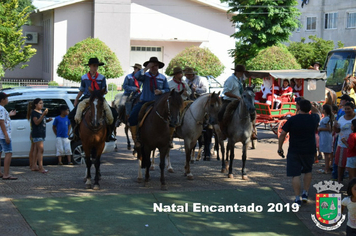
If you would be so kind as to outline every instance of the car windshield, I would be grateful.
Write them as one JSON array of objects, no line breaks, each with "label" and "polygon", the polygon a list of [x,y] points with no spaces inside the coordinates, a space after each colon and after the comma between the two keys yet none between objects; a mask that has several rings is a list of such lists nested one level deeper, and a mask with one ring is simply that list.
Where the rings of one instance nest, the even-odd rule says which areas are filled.
[{"label": "car windshield", "polygon": [[327,75],[327,85],[339,85],[343,83],[343,79],[349,74],[352,75],[355,61],[356,52],[354,50],[350,51],[345,51],[329,52],[325,68]]}]

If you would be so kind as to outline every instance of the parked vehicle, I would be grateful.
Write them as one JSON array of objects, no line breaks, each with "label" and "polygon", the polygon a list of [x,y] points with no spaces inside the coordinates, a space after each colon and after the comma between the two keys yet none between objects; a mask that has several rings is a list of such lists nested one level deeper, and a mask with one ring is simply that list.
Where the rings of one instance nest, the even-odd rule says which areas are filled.
[{"label": "parked vehicle", "polygon": [[[27,158],[28,156],[31,145],[29,137],[30,137],[30,123],[26,118],[28,103],[36,98],[41,98],[44,103],[44,108],[48,108],[49,111],[46,117],[50,117],[54,118],[60,114],[59,107],[60,105],[67,105],[71,111],[74,107],[73,103],[78,93],[78,88],[70,87],[20,87],[16,88],[4,89],[3,92],[10,95],[8,98],[9,102],[5,107],[8,111],[14,110],[18,111],[16,115],[11,117],[12,133],[11,133],[13,153],[12,154],[12,158]],[[52,129],[53,120],[46,124],[46,138],[44,144],[44,157],[56,157],[56,137]],[[73,162],[77,164],[83,164],[85,156],[82,147],[81,141],[77,142],[72,142],[71,144],[73,156]],[[111,152],[115,149],[115,142],[107,142],[104,149],[104,153]]]}]

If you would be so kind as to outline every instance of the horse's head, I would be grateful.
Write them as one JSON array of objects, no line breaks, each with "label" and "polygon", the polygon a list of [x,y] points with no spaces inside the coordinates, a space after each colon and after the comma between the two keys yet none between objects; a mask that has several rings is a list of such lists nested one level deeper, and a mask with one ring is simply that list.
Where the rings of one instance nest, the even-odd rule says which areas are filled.
[{"label": "horse's head", "polygon": [[254,89],[254,85],[251,87],[244,87],[244,92],[242,94],[242,98],[245,105],[249,113],[251,114],[255,113],[255,105],[254,107],[255,94],[253,90]]},{"label": "horse's head", "polygon": [[104,87],[102,90],[93,90],[90,88],[89,87],[90,97],[89,101],[90,111],[89,110],[90,118],[90,124],[94,127],[98,127],[103,124],[103,123],[105,120],[104,113],[104,109],[103,105],[104,101],[103,95],[104,95],[106,91]]},{"label": "horse's head", "polygon": [[213,92],[210,96],[208,101],[207,102],[206,107],[206,111],[209,116],[209,123],[212,124],[217,124],[218,116],[218,114],[220,110],[222,102],[221,103],[221,98],[219,97],[220,93],[220,91],[217,93]]},{"label": "horse's head", "polygon": [[356,78],[350,75],[347,75],[344,79],[343,85],[342,88],[342,93],[345,94],[350,94],[350,90],[355,88]]},{"label": "horse's head", "polygon": [[176,126],[179,122],[179,117],[180,111],[182,107],[183,103],[183,99],[182,99],[181,95],[184,91],[183,89],[181,92],[177,92],[173,89],[170,93],[168,99],[167,98],[168,108],[168,113],[171,125]]}]

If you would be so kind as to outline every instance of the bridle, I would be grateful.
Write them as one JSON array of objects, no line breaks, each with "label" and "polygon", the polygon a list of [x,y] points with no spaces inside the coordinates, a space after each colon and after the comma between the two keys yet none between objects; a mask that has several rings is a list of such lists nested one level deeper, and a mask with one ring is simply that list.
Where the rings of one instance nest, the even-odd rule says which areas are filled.
[{"label": "bridle", "polygon": [[[84,123],[87,128],[94,132],[97,132],[103,128],[105,120],[104,118],[105,116],[105,110],[103,110],[101,118],[97,121],[97,108],[96,110],[97,102],[97,98],[93,101],[93,105],[91,103],[88,107],[83,115],[84,115]],[[87,113],[92,114],[92,108],[91,106],[94,106],[95,111],[93,112],[95,113],[94,117],[94,124],[101,124],[98,126],[93,125],[93,121],[92,121],[88,123],[87,119],[85,119],[86,112]]]},{"label": "bridle", "polygon": [[166,123],[168,123],[171,119],[170,103],[169,102],[170,96],[169,96],[166,101],[168,110],[167,118],[165,118],[161,115],[159,113],[157,109],[156,110],[156,114]]}]

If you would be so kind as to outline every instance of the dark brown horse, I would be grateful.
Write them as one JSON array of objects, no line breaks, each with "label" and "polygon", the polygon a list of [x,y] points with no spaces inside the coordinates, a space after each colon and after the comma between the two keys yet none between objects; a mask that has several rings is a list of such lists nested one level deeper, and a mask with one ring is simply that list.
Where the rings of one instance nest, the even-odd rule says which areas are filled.
[{"label": "dark brown horse", "polygon": [[87,170],[86,179],[86,188],[91,188],[91,173],[90,171],[92,163],[93,163],[95,167],[94,190],[99,190],[100,188],[99,184],[100,174],[100,158],[104,148],[107,132],[107,123],[105,118],[104,109],[104,97],[105,89],[101,90],[95,90],[93,91],[89,88],[91,95],[89,99],[89,105],[84,111],[83,119],[80,124],[80,129],[79,134],[82,141],[82,146],[85,153],[85,158]]},{"label": "dark brown horse", "polygon": [[145,177],[145,185],[147,186],[149,179],[149,172],[151,164],[150,157],[150,152],[158,148],[160,153],[161,187],[162,191],[167,189],[164,175],[165,162],[165,158],[169,150],[170,131],[169,124],[174,125],[178,124],[179,120],[179,112],[183,104],[183,101],[181,97],[182,92],[178,93],[173,90],[169,93],[163,94],[154,104],[153,108],[148,115],[140,128],[140,139],[142,144],[138,156],[142,156],[142,163],[141,168],[146,168]]}]

